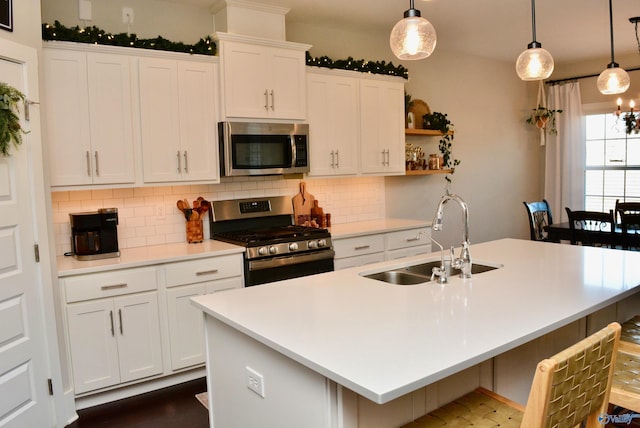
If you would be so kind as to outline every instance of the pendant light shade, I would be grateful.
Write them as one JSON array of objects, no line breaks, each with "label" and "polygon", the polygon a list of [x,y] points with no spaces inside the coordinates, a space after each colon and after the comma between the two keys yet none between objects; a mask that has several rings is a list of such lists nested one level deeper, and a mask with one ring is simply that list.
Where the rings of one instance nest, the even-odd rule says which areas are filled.
[{"label": "pendant light shade", "polygon": [[610,29],[611,57],[611,61],[603,72],[599,76],[597,80],[597,89],[603,94],[619,94],[624,92],[630,87],[630,78],[627,72],[616,63],[614,59],[614,42],[612,16],[612,0],[609,0]]},{"label": "pendant light shade", "polygon": [[410,0],[410,9],[404,12],[404,18],[393,27],[390,37],[390,47],[395,56],[404,60],[416,60],[423,59],[431,55],[435,47],[437,38],[435,30],[432,24],[427,20],[421,17],[420,11],[414,8],[414,0]]},{"label": "pendant light shade", "polygon": [[535,5],[535,0],[531,0],[532,16],[532,37],[533,41],[529,44],[527,50],[523,51],[519,56],[516,63],[516,71],[520,79],[527,81],[538,80],[542,80],[548,78],[554,70],[554,62],[552,56],[547,50],[543,49],[541,44],[536,41]]}]

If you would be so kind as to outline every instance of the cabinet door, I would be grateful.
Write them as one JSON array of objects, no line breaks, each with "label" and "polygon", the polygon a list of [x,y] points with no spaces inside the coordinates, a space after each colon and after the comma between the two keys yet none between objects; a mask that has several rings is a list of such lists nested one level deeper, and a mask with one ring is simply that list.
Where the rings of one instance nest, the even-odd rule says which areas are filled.
[{"label": "cabinet door", "polygon": [[122,383],[162,373],[162,352],[160,334],[157,293],[151,292],[124,296],[115,298],[116,332],[121,379]]},{"label": "cabinet door", "polygon": [[191,366],[204,363],[205,357],[203,312],[191,304],[190,298],[206,294],[206,287],[204,283],[183,286],[167,289],[167,307],[169,330],[169,341],[172,370],[177,370]]},{"label": "cabinet door", "polygon": [[358,87],[358,80],[354,78],[308,73],[307,82],[308,117],[310,137],[310,175],[322,176],[335,175],[348,175],[357,173],[357,147],[359,139]]},{"label": "cabinet door", "polygon": [[98,184],[133,183],[135,179],[134,168],[134,154],[132,120],[132,105],[130,56],[88,53],[87,58],[91,145],[92,152],[90,157],[92,165],[93,183]]},{"label": "cabinet door", "polygon": [[69,345],[72,365],[74,389],[76,394],[114,385],[120,382],[117,342],[116,338],[113,299],[98,300],[71,304],[67,306]]},{"label": "cabinet door", "polygon": [[269,92],[267,75],[271,73],[267,65],[267,53],[265,47],[235,42],[223,42],[222,46],[221,59],[222,57],[225,117],[266,118],[269,114]]},{"label": "cabinet door", "polygon": [[306,92],[305,88],[306,82],[305,78],[306,74],[305,57],[305,53],[301,51],[278,48],[271,48],[268,59],[269,63],[266,71],[269,71],[270,79],[268,87],[269,95],[269,108],[268,112],[270,117],[281,119],[306,119]]},{"label": "cabinet door", "polygon": [[179,144],[178,106],[177,65],[176,61],[164,59],[150,58],[139,58],[139,65],[140,109],[143,167],[144,182],[168,182],[178,180],[182,164],[182,155]]},{"label": "cabinet door", "polygon": [[215,107],[216,94],[214,87],[216,79],[214,71],[214,64],[208,63],[180,61],[178,65],[178,77],[180,140],[182,161],[181,179],[191,181],[200,180],[219,181],[218,145],[217,138],[217,113]]},{"label": "cabinet door", "polygon": [[362,173],[404,174],[404,120],[403,116],[404,108],[403,100],[404,94],[403,85],[400,83],[362,79],[360,84],[361,138]]},{"label": "cabinet door", "polygon": [[43,106],[46,120],[45,143],[48,149],[51,186],[57,186],[91,184],[92,178],[90,160],[91,156],[86,54],[81,52],[53,49],[43,49],[44,89]]}]

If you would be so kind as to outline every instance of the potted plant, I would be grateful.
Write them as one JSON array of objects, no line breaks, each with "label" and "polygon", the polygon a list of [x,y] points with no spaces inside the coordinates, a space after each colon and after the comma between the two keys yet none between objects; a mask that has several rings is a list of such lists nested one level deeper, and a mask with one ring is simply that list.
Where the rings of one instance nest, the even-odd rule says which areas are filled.
[{"label": "potted plant", "polygon": [[16,89],[0,81],[0,154],[4,156],[9,156],[9,152],[11,143],[17,148],[22,142],[22,135],[27,133],[21,128],[20,119],[17,113],[19,101],[25,103],[25,95]]},{"label": "potted plant", "polygon": [[640,117],[636,117],[635,113],[631,112],[627,112],[623,117],[625,124],[626,130],[626,134],[629,135],[633,132],[634,133],[640,133]]},{"label": "potted plant", "polygon": [[[443,157],[442,167],[445,169],[451,169],[453,174],[456,166],[460,165],[460,160],[452,157],[452,141],[454,137],[453,128],[453,123],[448,119],[447,114],[437,112],[423,115],[423,123],[424,129],[429,129],[441,131],[442,136],[439,142],[439,150]],[[445,179],[449,182],[451,182],[450,176],[446,176]]]},{"label": "potted plant", "polygon": [[533,109],[533,113],[526,119],[526,123],[534,125],[539,129],[543,129],[553,135],[557,135],[558,132],[556,126],[556,113],[562,113],[562,109],[550,109],[539,104],[538,107]]}]

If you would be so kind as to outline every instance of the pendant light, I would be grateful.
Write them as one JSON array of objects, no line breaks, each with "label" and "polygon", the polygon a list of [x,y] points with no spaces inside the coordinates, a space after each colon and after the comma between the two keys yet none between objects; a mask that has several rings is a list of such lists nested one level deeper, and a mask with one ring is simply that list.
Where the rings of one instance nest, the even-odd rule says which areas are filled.
[{"label": "pendant light", "polygon": [[532,16],[532,42],[528,45],[527,50],[523,51],[519,56],[516,63],[516,71],[520,79],[527,81],[547,79],[550,76],[554,68],[554,62],[552,56],[547,50],[543,49],[541,44],[536,41],[535,5],[535,0],[531,0]]},{"label": "pendant light", "polygon": [[607,66],[607,67],[599,76],[597,80],[597,89],[603,94],[619,94],[624,92],[630,87],[630,79],[628,73],[617,64],[614,59],[614,42],[612,16],[612,0],[609,0],[610,30],[611,54],[611,61]]},{"label": "pendant light", "polygon": [[410,0],[410,8],[404,12],[404,19],[400,20],[393,28],[390,37],[390,47],[396,57],[405,60],[418,60],[430,56],[434,49],[436,44],[436,33],[432,24],[426,19],[421,17],[420,11],[414,8],[414,0]]}]

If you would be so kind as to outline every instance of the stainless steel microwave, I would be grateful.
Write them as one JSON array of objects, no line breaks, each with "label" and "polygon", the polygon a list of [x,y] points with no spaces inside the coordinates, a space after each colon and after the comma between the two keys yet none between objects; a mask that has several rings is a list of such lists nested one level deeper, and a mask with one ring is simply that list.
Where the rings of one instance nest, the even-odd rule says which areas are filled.
[{"label": "stainless steel microwave", "polygon": [[219,130],[220,167],[222,176],[244,176],[288,174],[309,172],[309,138],[308,124],[279,123],[230,122],[219,122]]}]

